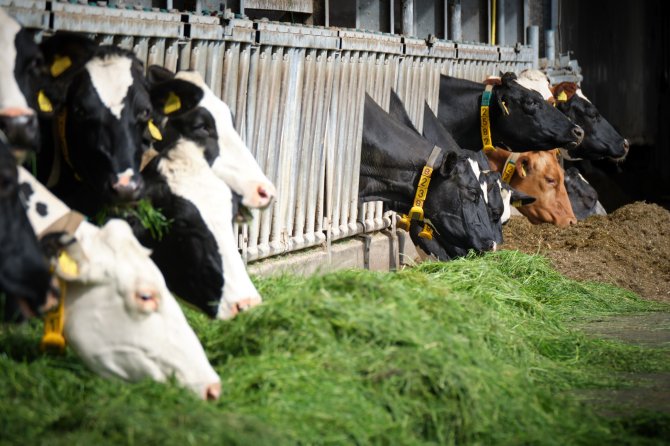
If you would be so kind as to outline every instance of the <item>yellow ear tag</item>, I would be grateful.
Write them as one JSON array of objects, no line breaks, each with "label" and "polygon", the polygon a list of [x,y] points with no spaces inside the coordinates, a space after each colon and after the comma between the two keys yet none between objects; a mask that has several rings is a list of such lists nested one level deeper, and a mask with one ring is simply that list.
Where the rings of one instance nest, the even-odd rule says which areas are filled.
[{"label": "yellow ear tag", "polygon": [[425,224],[422,230],[419,234],[419,237],[424,239],[431,240],[433,239],[433,231],[431,227],[429,225]]},{"label": "yellow ear tag", "polygon": [[181,107],[181,103],[180,99],[174,92],[170,92],[166,101],[163,111],[167,115],[179,110]]},{"label": "yellow ear tag", "polygon": [[557,101],[564,102],[568,100],[567,95],[564,90],[557,96]]},{"label": "yellow ear tag", "polygon": [[53,106],[51,102],[46,95],[43,90],[40,90],[37,99],[39,108],[42,112],[49,113],[53,112]]},{"label": "yellow ear tag", "polygon": [[503,100],[501,103],[505,114],[507,115],[511,114],[510,113],[507,107],[505,102]]},{"label": "yellow ear tag", "polygon": [[71,278],[76,278],[79,274],[78,266],[75,260],[71,258],[65,250],[60,255],[58,259],[58,266],[61,272]]},{"label": "yellow ear tag", "polygon": [[73,64],[71,60],[68,56],[60,56],[56,55],[55,59],[50,68],[50,72],[52,77],[58,77]]},{"label": "yellow ear tag", "polygon": [[152,119],[151,118],[148,122],[148,128],[151,135],[154,140],[161,141],[162,139],[162,135],[160,131],[156,125],[154,124]]}]

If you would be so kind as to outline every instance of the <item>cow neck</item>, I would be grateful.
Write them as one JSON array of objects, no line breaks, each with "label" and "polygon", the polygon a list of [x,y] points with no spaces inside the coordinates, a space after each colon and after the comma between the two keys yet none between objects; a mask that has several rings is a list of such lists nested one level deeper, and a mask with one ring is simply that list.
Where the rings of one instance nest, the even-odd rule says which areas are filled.
[{"label": "cow neck", "polygon": [[438,157],[442,151],[438,146],[434,146],[432,151],[427,160],[425,165],[422,169],[412,206],[408,214],[403,214],[398,222],[398,226],[402,229],[409,231],[411,221],[425,222],[423,229],[419,234],[420,238],[432,240],[433,236],[433,226],[429,219],[424,218],[423,204],[427,198],[429,185],[434,167]]},{"label": "cow neck", "polygon": [[47,185],[49,187],[53,187],[61,182],[62,168],[61,160],[64,160],[70,169],[76,181],[81,182],[81,178],[78,174],[71,161],[69,146],[67,142],[66,133],[67,111],[68,110],[64,109],[55,116],[53,123],[54,131],[57,136],[55,141],[56,149],[54,152],[54,158],[52,168],[48,178]]},{"label": "cow neck", "polygon": [[[482,84],[470,81],[448,77],[442,77],[440,85],[440,93],[438,113],[439,120],[452,135],[460,147],[470,150],[478,150],[482,149],[481,128],[481,108]],[[493,98],[494,86],[490,97]]]}]

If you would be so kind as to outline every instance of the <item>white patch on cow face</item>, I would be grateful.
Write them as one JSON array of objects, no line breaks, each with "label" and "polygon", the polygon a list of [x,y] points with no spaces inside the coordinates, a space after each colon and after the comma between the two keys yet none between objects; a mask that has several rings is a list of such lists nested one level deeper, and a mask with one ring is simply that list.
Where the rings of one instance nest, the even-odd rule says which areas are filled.
[{"label": "white patch on cow face", "polygon": [[488,204],[488,194],[486,182],[481,173],[480,167],[478,162],[468,157],[468,161],[472,170],[480,185],[485,202]]},{"label": "white patch on cow face", "polygon": [[590,103],[591,102],[583,93],[581,89],[582,88],[577,88],[576,92],[575,93],[577,96],[585,100]]},{"label": "white patch on cow face", "polygon": [[65,303],[65,336],[69,344],[89,367],[104,377],[115,377],[133,381],[149,378],[164,382],[172,376],[181,384],[205,398],[209,387],[220,386],[219,377],[209,363],[202,347],[186,320],[179,306],[167,288],[161,273],[149,257],[149,252],[138,243],[127,223],[121,220],[110,220],[102,229],[84,222],[87,229],[78,234],[78,243],[67,249],[79,266],[79,277],[69,282]]},{"label": "white patch on cow face", "polygon": [[[25,183],[29,185],[33,192],[26,198],[27,213],[28,218],[35,233],[39,235],[52,224],[71,210],[66,205],[38,181],[23,167],[19,166],[18,171],[18,178],[19,184]],[[39,212],[37,207],[39,203],[46,207],[47,212]]]},{"label": "white patch on cow face", "polygon": [[203,150],[191,141],[180,139],[170,151],[169,157],[162,158],[158,165],[158,170],[165,178],[171,192],[187,200],[197,207],[201,217],[216,240],[219,253],[222,259],[224,278],[224,286],[221,293],[217,318],[228,319],[235,315],[237,302],[250,300],[257,304],[261,301],[260,295],[251,281],[237,247],[236,235],[233,230],[232,219],[232,189],[220,178],[216,175],[203,156]]},{"label": "white patch on cow face", "polygon": [[554,96],[550,88],[550,84],[545,74],[538,70],[525,70],[520,74],[515,82],[528,89],[540,93],[545,100],[548,100]]},{"label": "white patch on cow face", "polygon": [[133,82],[132,72],[131,71],[132,61],[129,57],[114,55],[103,58],[95,58],[89,61],[85,66],[88,72],[94,87],[101,101],[111,112],[117,119],[121,119],[121,115],[124,105],[124,100]]},{"label": "white patch on cow face", "polygon": [[502,196],[503,204],[504,209],[501,218],[501,224],[505,224],[509,219],[511,215],[511,191],[502,186],[501,180],[497,180],[498,187],[500,188],[501,196]]},{"label": "white patch on cow face", "polygon": [[20,25],[2,9],[0,7],[0,110],[0,114],[6,109],[20,109],[28,111],[29,107],[27,102],[14,76],[15,66],[17,55],[17,50],[15,46],[15,40],[16,36],[21,29]]},{"label": "white patch on cow face", "polygon": [[255,159],[233,126],[231,111],[225,103],[215,96],[197,72],[178,72],[176,78],[190,82],[198,86],[203,90],[204,94],[199,106],[209,111],[216,123],[220,156],[213,162],[212,167],[217,175],[226,182],[231,189],[242,196],[242,205],[253,208],[261,208],[269,205],[276,194],[276,188],[265,175]]}]

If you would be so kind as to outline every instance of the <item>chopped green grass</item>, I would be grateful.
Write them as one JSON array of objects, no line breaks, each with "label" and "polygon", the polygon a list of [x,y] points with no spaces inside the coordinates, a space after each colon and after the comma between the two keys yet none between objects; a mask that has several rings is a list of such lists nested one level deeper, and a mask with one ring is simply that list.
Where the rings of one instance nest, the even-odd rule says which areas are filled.
[{"label": "chopped green grass", "polygon": [[185,311],[223,382],[223,397],[215,403],[202,402],[178,386],[146,382],[131,385],[105,380],[90,373],[72,353],[57,358],[38,354],[39,322],[0,330],[0,443],[43,444],[396,444],[628,444],[659,441],[640,428],[660,423],[658,418],[621,422],[603,419],[573,395],[581,389],[627,385],[616,374],[640,371],[669,371],[667,351],[596,339],[570,327],[576,322],[613,314],[668,311],[668,307],[643,301],[632,293],[608,285],[570,281],[550,268],[544,258],[512,252],[502,252],[445,263],[428,263],[396,273],[348,271],[307,278],[287,276],[255,280],[265,304],[228,322],[213,321],[186,307]]},{"label": "chopped green grass", "polygon": [[99,225],[103,225],[111,218],[120,218],[131,221],[138,221],[150,234],[153,239],[160,241],[169,230],[173,220],[167,218],[159,208],[154,208],[151,202],[144,198],[139,201],[127,204],[111,205],[104,208],[95,216],[95,222]]}]

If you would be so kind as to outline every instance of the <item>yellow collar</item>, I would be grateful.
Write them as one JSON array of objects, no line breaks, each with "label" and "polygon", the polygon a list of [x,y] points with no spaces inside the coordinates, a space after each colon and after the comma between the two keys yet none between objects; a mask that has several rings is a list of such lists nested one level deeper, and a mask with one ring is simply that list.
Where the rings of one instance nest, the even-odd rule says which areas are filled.
[{"label": "yellow collar", "polygon": [[492,143],[490,124],[490,115],[489,110],[490,100],[492,95],[493,85],[486,85],[485,90],[482,95],[480,110],[480,127],[484,153],[488,153],[496,150]]},{"label": "yellow collar", "polygon": [[509,156],[506,161],[503,167],[501,176],[502,181],[509,184],[513,176],[516,169],[516,162],[521,154],[512,152]]},{"label": "yellow collar", "polygon": [[[65,280],[59,277],[58,279],[60,291],[59,301],[57,307],[44,315],[44,333],[40,345],[42,351],[48,350],[62,353],[65,349],[66,343],[63,333],[65,316],[64,302],[66,298],[67,284]],[[78,267],[76,262],[68,255],[66,251],[62,251],[57,260],[59,270],[75,277],[78,273]]]},{"label": "yellow collar", "polygon": [[411,220],[415,220],[420,222],[424,222],[424,228],[419,234],[420,238],[431,239],[433,231],[432,226],[428,220],[424,218],[424,214],[423,205],[427,197],[428,189],[435,163],[439,155],[443,150],[435,145],[425,165],[422,170],[412,208],[410,210],[408,215],[403,214],[398,223],[398,227],[409,232]]}]

